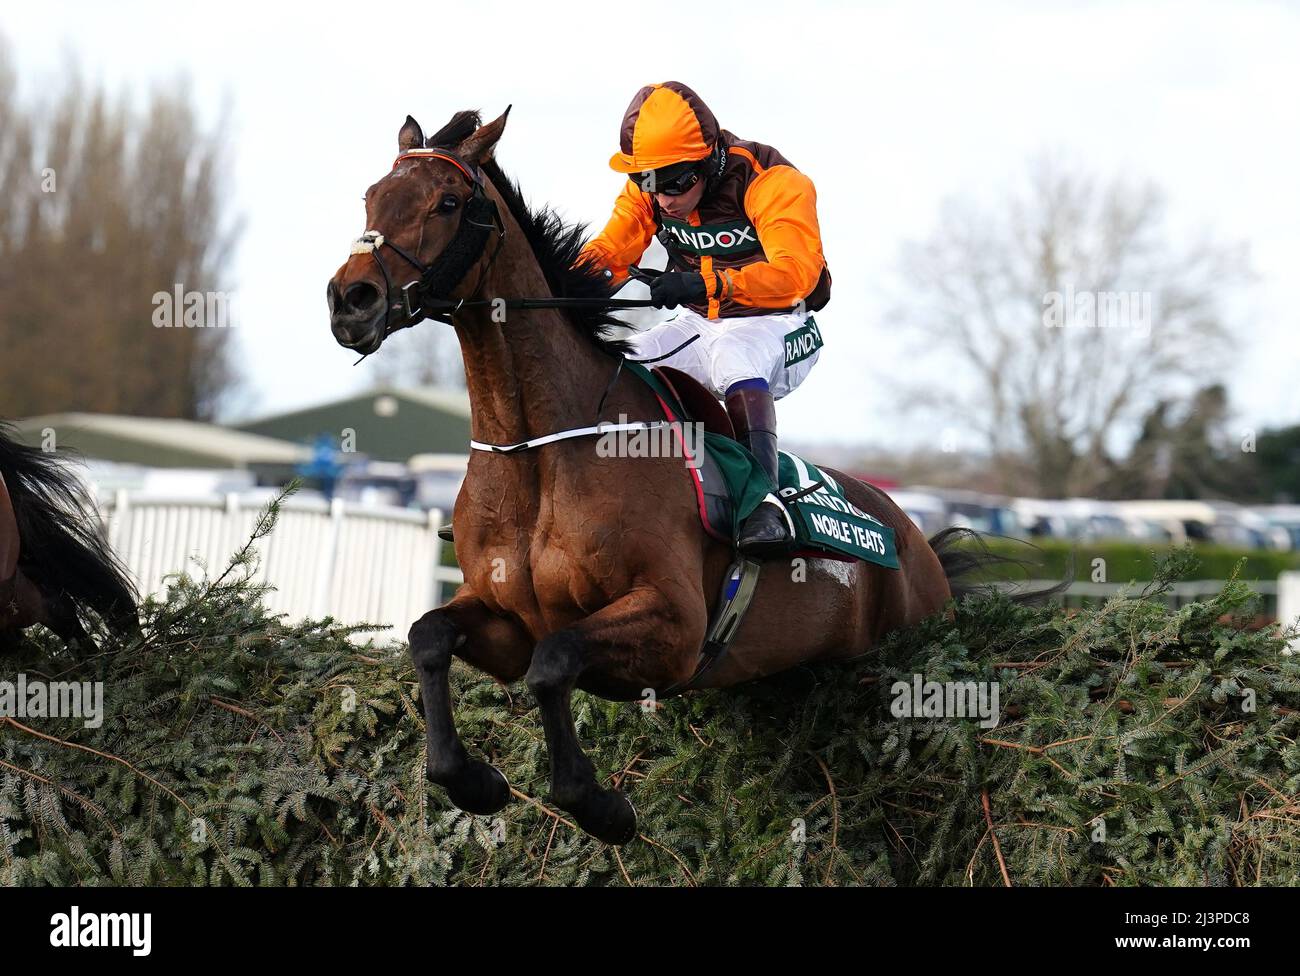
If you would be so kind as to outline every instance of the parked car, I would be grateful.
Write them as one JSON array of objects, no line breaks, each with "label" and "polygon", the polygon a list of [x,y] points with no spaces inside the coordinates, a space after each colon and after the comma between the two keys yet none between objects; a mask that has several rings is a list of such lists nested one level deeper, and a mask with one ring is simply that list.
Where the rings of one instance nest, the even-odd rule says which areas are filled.
[{"label": "parked car", "polygon": [[448,521],[465,477],[468,460],[467,455],[451,454],[420,454],[410,458],[407,465],[415,481],[415,504],[424,509],[437,508],[444,512]]},{"label": "parked car", "polygon": [[394,462],[367,461],[363,463],[349,465],[340,476],[335,487],[335,497],[369,506],[389,505],[399,507],[421,507],[418,502],[418,482],[408,465]]},{"label": "parked car", "polygon": [[928,538],[948,525],[946,518],[947,511],[944,501],[937,495],[925,491],[904,490],[890,491],[890,497],[921,530]]},{"label": "parked car", "polygon": [[1288,540],[1290,549],[1295,550],[1300,549],[1300,505],[1270,505],[1259,506],[1254,509],[1269,525],[1274,531],[1284,533]]}]

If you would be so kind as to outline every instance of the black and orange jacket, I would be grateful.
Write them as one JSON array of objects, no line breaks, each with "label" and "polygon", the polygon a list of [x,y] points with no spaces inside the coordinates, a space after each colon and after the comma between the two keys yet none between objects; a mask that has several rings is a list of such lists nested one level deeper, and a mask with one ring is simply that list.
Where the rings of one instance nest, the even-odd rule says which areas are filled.
[{"label": "black and orange jacket", "polygon": [[719,128],[711,112],[691,89],[674,81],[642,89],[629,107],[621,131],[621,152],[610,159],[612,169],[632,174],[710,155],[715,145],[720,149],[720,165],[697,209],[684,222],[663,215],[653,197],[630,179],[620,194],[605,229],[588,244],[583,256],[612,271],[619,283],[626,279],[628,265],[639,260],[656,234],[669,252],[671,270],[699,271],[704,277],[710,298],[706,305],[691,306],[694,311],[713,319],[765,314],[803,302],[809,310],[821,309],[829,299],[831,280],[823,254],[816,209],[816,192],[811,180],[771,147],[741,139]]}]

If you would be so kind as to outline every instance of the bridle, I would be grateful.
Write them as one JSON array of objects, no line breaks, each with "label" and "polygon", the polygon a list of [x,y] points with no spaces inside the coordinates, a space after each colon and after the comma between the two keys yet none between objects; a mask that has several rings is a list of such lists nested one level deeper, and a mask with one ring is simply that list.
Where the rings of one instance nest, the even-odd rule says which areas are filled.
[{"label": "bridle", "polygon": [[[352,244],[352,254],[371,254],[385,282],[385,315],[400,310],[403,317],[395,323],[386,322],[383,338],[430,318],[452,325],[455,313],[466,307],[494,305],[515,309],[616,308],[645,308],[654,305],[648,300],[572,297],[493,299],[475,297],[504,243],[507,232],[495,202],[486,195],[482,171],[448,150],[429,148],[404,151],[394,161],[394,169],[407,158],[442,159],[454,165],[471,183],[472,191],[456,233],[440,255],[426,265],[415,255],[384,237],[378,230],[368,230]],[[556,441],[611,431],[648,429],[660,423],[633,422],[615,425],[603,424],[567,430],[511,445],[495,445],[471,441],[472,449],[501,453],[513,453]],[[394,300],[393,282],[379,251],[386,246],[417,270],[420,276],[400,289],[400,300]],[[482,257],[494,230],[498,242],[479,278],[480,283],[468,297],[456,300],[447,297]],[[600,417],[609,396],[620,377],[625,358],[618,356],[613,374],[597,404],[596,417]],[[636,362],[646,365],[668,359],[700,337],[696,334],[665,354]],[[646,282],[661,272],[649,272],[632,265],[629,270],[632,276]]]},{"label": "bridle", "polygon": [[[486,194],[482,170],[446,149],[429,148],[407,150],[397,157],[392,168],[409,159],[441,159],[454,165],[470,182],[472,189],[455,235],[439,255],[427,264],[376,230],[368,230],[352,244],[351,254],[371,254],[385,282],[385,337],[430,318],[451,325],[455,314],[466,307],[495,305],[511,309],[616,308],[643,308],[652,306],[649,300],[602,298],[481,298],[475,296],[504,245],[507,231],[495,201]],[[396,290],[380,253],[385,246],[420,273],[418,278]],[[480,284],[467,298],[455,299],[448,297],[481,259],[494,233],[498,241],[480,275]],[[400,312],[402,318],[390,321],[394,312]]]},{"label": "bridle", "polygon": [[[352,254],[370,253],[384,279],[386,319],[391,319],[393,312],[400,311],[403,318],[386,322],[384,338],[396,331],[413,326],[429,317],[450,324],[452,314],[466,304],[467,300],[454,300],[447,297],[461,282],[472,267],[479,262],[494,231],[498,241],[480,280],[486,280],[486,274],[504,244],[507,229],[494,202],[485,193],[481,170],[449,151],[440,149],[413,149],[401,153],[393,163],[394,169],[407,159],[441,159],[451,163],[469,180],[472,188],[455,235],[439,255],[427,264],[375,230],[368,230],[352,244]],[[419,278],[396,290],[380,252],[386,246],[419,272]]]}]

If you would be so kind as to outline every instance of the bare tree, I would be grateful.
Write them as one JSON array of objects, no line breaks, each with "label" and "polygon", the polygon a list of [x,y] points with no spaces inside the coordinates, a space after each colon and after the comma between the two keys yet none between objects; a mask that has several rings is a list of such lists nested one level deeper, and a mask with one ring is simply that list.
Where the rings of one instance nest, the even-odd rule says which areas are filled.
[{"label": "bare tree", "polygon": [[1060,496],[1092,492],[1107,476],[1116,439],[1159,400],[1180,397],[1222,374],[1231,344],[1225,317],[1226,298],[1248,275],[1244,248],[1204,240],[1175,244],[1165,227],[1165,199],[1155,186],[1116,179],[1105,183],[1044,156],[1031,166],[1029,179],[993,206],[951,201],[944,205],[940,224],[926,241],[905,246],[902,265],[909,298],[897,315],[932,350],[954,355],[977,382],[974,394],[954,402],[952,391],[943,391],[942,399],[980,432],[1009,492]]},{"label": "bare tree", "polygon": [[[125,95],[112,96],[83,82],[74,70],[66,72],[59,91],[42,105],[21,102],[6,47],[0,38],[0,193],[5,203],[0,224],[0,415],[79,410],[178,417],[210,417],[233,384],[231,294],[224,279],[237,228],[226,216],[224,125],[202,131],[184,83],[155,91],[137,113]],[[186,320],[183,307],[171,308],[178,293],[202,313]],[[173,319],[159,328],[158,310],[166,304]]]}]

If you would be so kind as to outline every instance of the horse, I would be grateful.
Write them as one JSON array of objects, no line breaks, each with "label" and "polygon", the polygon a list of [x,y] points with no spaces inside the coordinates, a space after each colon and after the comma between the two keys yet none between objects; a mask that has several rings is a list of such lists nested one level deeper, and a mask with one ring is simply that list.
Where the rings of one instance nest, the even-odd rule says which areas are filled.
[{"label": "horse", "polygon": [[91,613],[112,633],[126,637],[139,631],[135,589],[123,566],[98,531],[94,507],[70,469],[65,457],[20,444],[6,425],[0,424],[0,650],[15,643],[19,631],[38,623],[45,625],[73,649],[87,646],[89,638],[85,624]]},{"label": "horse", "polygon": [[[580,259],[586,228],[567,224],[550,208],[531,209],[493,155],[510,109],[486,125],[477,112],[460,112],[429,138],[410,115],[399,130],[397,162],[365,194],[367,230],[326,285],[332,333],[338,344],[364,355],[376,352],[391,333],[429,317],[450,323],[459,341],[470,402],[472,446],[510,446],[508,451],[474,449],[453,512],[454,547],[465,581],[450,601],[415,620],[407,634],[427,727],[427,777],[468,813],[492,815],[509,802],[510,786],[497,768],[468,754],[456,731],[447,677],[453,655],[505,684],[524,681],[537,702],[550,761],[550,799],[588,833],[612,845],[636,836],[636,812],[623,792],[601,786],[576,734],[570,701],[575,687],[610,700],[636,700],[690,683],[733,549],[702,532],[696,499],[681,458],[600,457],[590,437],[569,437],[525,448],[516,445],[596,423],[596,416],[660,419],[656,398],[646,384],[619,377],[619,359],[631,350],[616,334],[610,277]],[[834,469],[822,469],[840,482],[850,502],[895,530],[899,569],[812,557],[798,573],[779,560],[766,563],[750,608],[726,656],[691,688],[724,689],[804,664],[862,657],[886,634],[941,612],[964,588],[955,580],[978,563],[949,530],[930,541],[882,490]]]}]

